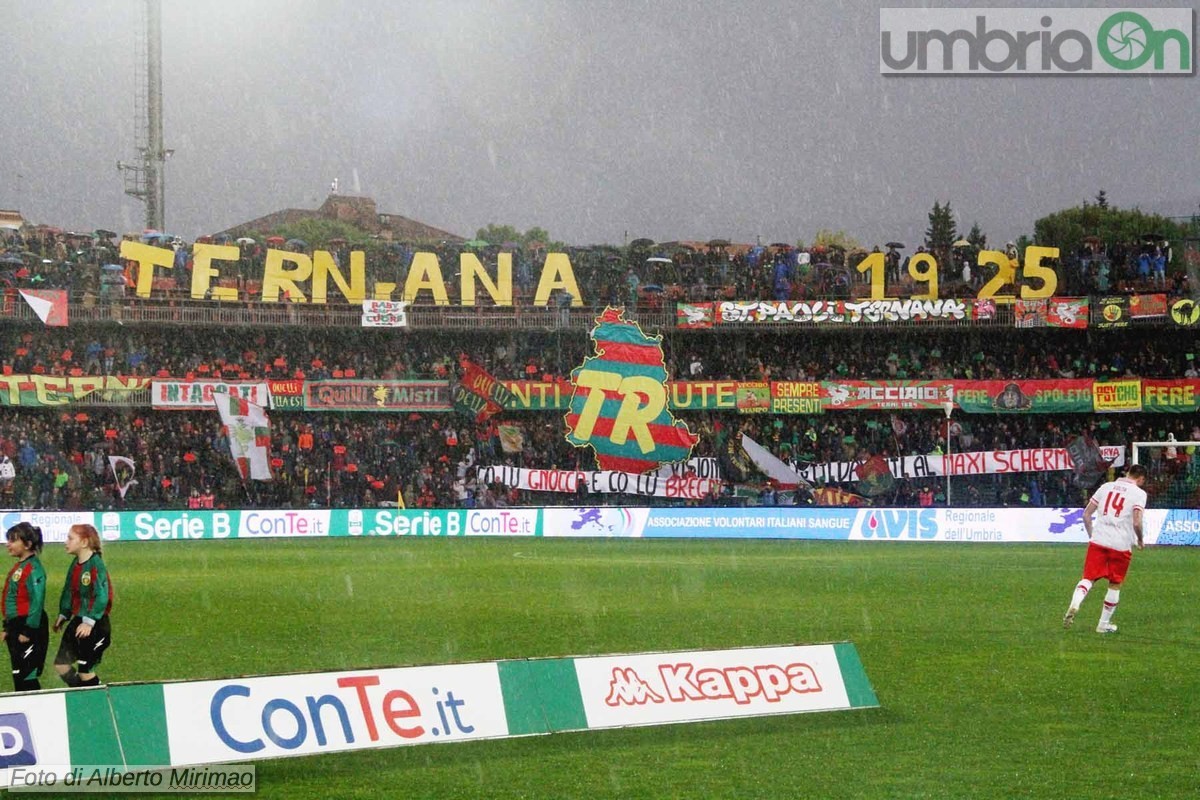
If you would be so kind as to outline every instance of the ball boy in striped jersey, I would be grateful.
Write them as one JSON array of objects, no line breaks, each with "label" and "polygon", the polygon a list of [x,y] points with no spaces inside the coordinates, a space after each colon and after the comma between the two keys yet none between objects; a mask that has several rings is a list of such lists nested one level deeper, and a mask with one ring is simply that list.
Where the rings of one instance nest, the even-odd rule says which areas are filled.
[{"label": "ball boy in striped jersey", "polygon": [[18,561],[7,575],[2,599],[3,607],[3,631],[0,636],[5,642],[9,652],[15,691],[35,691],[41,688],[39,678],[44,668],[48,646],[49,628],[47,616],[44,610],[46,587],[46,574],[38,556],[44,546],[41,529],[27,522],[20,522],[8,529],[6,536],[8,553]]},{"label": "ball boy in striped jersey", "polygon": [[1063,620],[1064,627],[1070,627],[1081,604],[1096,580],[1107,578],[1108,587],[1097,629],[1100,634],[1117,633],[1117,626],[1110,621],[1119,603],[1120,588],[1125,579],[1131,561],[1134,542],[1139,550],[1143,548],[1143,514],[1148,494],[1141,488],[1147,474],[1142,466],[1133,464],[1122,478],[1104,484],[1097,489],[1085,507],[1083,519],[1089,541],[1082,578],[1076,587]]},{"label": "ball boy in striped jersey", "polygon": [[66,551],[76,558],[69,568],[60,600],[59,615],[54,625],[56,633],[66,625],[55,660],[55,669],[68,686],[93,686],[101,683],[94,670],[111,641],[110,613],[113,595],[109,574],[101,557],[101,542],[97,530],[90,524],[71,525],[65,546]]}]

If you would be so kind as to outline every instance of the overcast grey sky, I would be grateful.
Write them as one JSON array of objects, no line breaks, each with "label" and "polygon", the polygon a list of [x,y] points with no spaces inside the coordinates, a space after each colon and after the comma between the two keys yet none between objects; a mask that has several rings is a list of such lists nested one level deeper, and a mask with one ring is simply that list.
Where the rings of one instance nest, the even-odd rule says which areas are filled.
[{"label": "overcast grey sky", "polygon": [[[288,207],[316,208],[337,176],[342,193],[372,196],[382,212],[399,213],[465,236],[491,222],[544,227],[556,238],[579,245],[633,238],[810,241],[819,228],[844,229],[868,245],[897,237],[915,245],[934,200],[950,201],[964,230],[977,220],[994,243],[1029,232],[1036,217],[1092,197],[1103,186],[1114,204],[1184,215],[1200,203],[1200,82],[1187,77],[886,77],[879,75],[879,3],[780,2],[449,0],[438,2],[330,2],[326,0],[163,0],[165,141],[176,152],[166,169],[166,228],[190,238]],[[1,84],[0,207],[18,208],[30,219],[76,229],[141,229],[144,207],[125,195],[115,162],[134,159],[135,40],[142,25],[143,0],[6,0],[0,27],[0,47],[6,66]]]}]

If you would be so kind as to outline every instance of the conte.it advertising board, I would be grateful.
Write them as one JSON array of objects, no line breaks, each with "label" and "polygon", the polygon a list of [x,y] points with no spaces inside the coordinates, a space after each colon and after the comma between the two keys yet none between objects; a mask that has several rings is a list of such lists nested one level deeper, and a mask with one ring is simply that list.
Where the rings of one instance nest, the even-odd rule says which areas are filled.
[{"label": "conte.it advertising board", "polygon": [[268,538],[323,537],[331,536],[331,511],[327,509],[267,510],[247,510],[209,511],[205,510],[175,511],[102,512],[97,515],[99,519],[98,529],[103,539],[113,541],[155,541],[241,538],[245,539]]},{"label": "conte.it advertising board", "polygon": [[727,718],[875,707],[879,704],[853,643],[765,646],[718,651],[685,651],[435,665],[148,684],[114,684],[92,689],[0,697],[0,785],[17,784],[21,771],[85,765],[176,767],[401,746]]},{"label": "conte.it advertising board", "polygon": [[234,761],[442,741],[499,737],[509,734],[496,663],[483,663],[251,678],[170,684],[162,686],[172,765]]},{"label": "conte.it advertising board", "polygon": [[505,536],[528,537],[541,535],[540,509],[431,510],[372,509],[334,510],[333,524],[334,536],[451,536]]},{"label": "conte.it advertising board", "polygon": [[[78,522],[95,524],[105,541],[152,541],[213,539],[306,538],[362,536],[540,536],[540,509],[436,510],[355,509],[282,509],[272,510],[99,512],[61,513],[42,521],[54,524],[49,530],[59,531],[63,540],[69,525]],[[19,521],[18,512],[11,512],[11,524]],[[33,512],[23,512],[22,519]]]}]

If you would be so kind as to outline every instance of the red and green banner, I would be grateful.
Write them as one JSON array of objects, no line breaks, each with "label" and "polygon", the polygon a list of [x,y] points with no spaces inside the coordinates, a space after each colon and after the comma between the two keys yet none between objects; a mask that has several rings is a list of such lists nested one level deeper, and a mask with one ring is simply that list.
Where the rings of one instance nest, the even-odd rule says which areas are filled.
[{"label": "red and green banner", "polygon": [[737,411],[738,386],[740,382],[732,380],[716,380],[714,381],[668,381],[667,386],[669,407],[675,410],[700,411]]},{"label": "red and green banner", "polygon": [[676,325],[680,328],[711,328],[714,323],[714,304],[710,301],[700,303],[678,303],[676,307]]},{"label": "red and green banner", "polygon": [[598,318],[590,336],[594,345],[594,353],[572,372],[573,391],[565,419],[568,442],[577,447],[592,447],[600,470],[642,473],[666,463],[687,460],[698,439],[683,422],[675,419],[669,411],[665,366],[660,336],[648,337],[635,322],[624,319],[623,310],[609,307]]},{"label": "red and green banner", "polygon": [[1149,413],[1195,413],[1200,410],[1200,379],[1177,379],[1173,380],[1141,379],[1142,399],[1142,411]]},{"label": "red and green banner", "polygon": [[463,372],[453,392],[453,399],[456,410],[475,415],[476,422],[481,423],[503,410],[513,399],[512,393],[483,368],[464,356],[460,360]]},{"label": "red and green banner", "polygon": [[304,387],[304,411],[420,412],[434,412],[451,411],[452,405],[449,383],[445,381],[400,380],[396,381],[332,380],[328,381],[307,381]]},{"label": "red and green banner", "polygon": [[304,409],[304,381],[300,379],[291,379],[287,380],[267,380],[270,393],[271,410],[293,410],[300,411]]},{"label": "red and green banner", "polygon": [[[667,381],[668,407],[674,410],[699,411],[736,411],[739,382],[732,380],[711,381]],[[505,406],[508,411],[566,410],[573,388],[568,380],[555,381],[503,381],[504,385],[512,393],[513,399]]]},{"label": "red and green banner", "polygon": [[843,381],[824,381],[820,383],[821,398],[826,410],[903,410],[942,409],[945,402],[952,399],[955,382],[947,380],[939,381],[919,381],[847,380]]},{"label": "red and green banner", "polygon": [[968,413],[1090,413],[1093,409],[1092,379],[1059,379],[1055,380],[984,381],[954,381],[954,399],[957,406]]},{"label": "red and green banner", "polygon": [[1016,299],[1014,306],[1014,323],[1017,327],[1088,328],[1089,298],[1077,298],[1054,297],[1039,299]]},{"label": "red and green banner", "polygon": [[1047,322],[1050,327],[1074,328],[1078,329],[1087,328],[1090,310],[1090,298],[1063,298],[1055,297],[1048,301]]},{"label": "red and green banner", "polygon": [[772,404],[770,384],[764,380],[755,382],[738,382],[736,398],[736,406],[738,414],[765,414],[770,412]]},{"label": "red and green banner", "polygon": [[68,325],[68,310],[69,306],[68,291],[61,289],[22,289],[18,292],[27,302],[41,321],[48,327],[64,327]]},{"label": "red and green banner", "polygon": [[503,381],[504,386],[510,391],[512,400],[506,406],[507,411],[533,411],[562,410],[567,407],[567,401],[571,393],[571,383],[567,380],[561,379],[556,381],[529,380]]},{"label": "red and green banner", "polygon": [[117,402],[131,394],[148,388],[151,384],[151,378],[115,376],[62,376],[27,374],[13,375],[0,375],[0,406],[55,407],[100,398],[106,401]]}]

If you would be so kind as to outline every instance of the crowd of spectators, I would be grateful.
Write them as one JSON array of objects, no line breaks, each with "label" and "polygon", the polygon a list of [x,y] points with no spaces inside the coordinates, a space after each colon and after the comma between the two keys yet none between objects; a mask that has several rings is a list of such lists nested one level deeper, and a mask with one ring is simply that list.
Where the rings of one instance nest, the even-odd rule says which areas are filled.
[{"label": "crowd of spectators", "polygon": [[[502,380],[563,380],[593,350],[585,332],[490,332],[484,344],[476,334],[423,332],[407,334],[369,329],[356,330],[352,349],[347,347],[344,329],[279,329],[248,331],[180,327],[167,330],[113,324],[38,329],[8,328],[0,336],[0,370],[3,374],[116,375],[186,379],[445,379],[449,376],[462,353]],[[667,375],[678,380],[1001,379],[1090,378],[1188,378],[1200,375],[1200,338],[1183,332],[1165,336],[1159,328],[1121,331],[1022,330],[1016,337],[1011,329],[941,329],[901,335],[895,333],[774,329],[762,332],[670,332],[663,339]]]},{"label": "crowd of spectators", "polygon": [[[8,456],[15,468],[14,477],[0,482],[4,507],[43,508],[367,507],[396,503],[399,492],[408,507],[440,507],[577,504],[580,497],[475,485],[477,467],[501,465],[551,469],[595,469],[590,451],[569,445],[560,415],[530,412],[481,423],[457,414],[369,414],[277,412],[271,415],[271,482],[241,482],[234,467],[217,413],[96,408],[61,411],[0,409],[0,456]],[[1190,429],[1175,415],[1120,415],[1119,419],[1087,415],[961,416],[948,423],[940,412],[834,413],[818,416],[744,416],[730,413],[698,412],[681,414],[701,440],[692,455],[715,457],[729,483],[762,487],[765,480],[734,444],[743,432],[792,464],[821,464],[869,458],[1063,446],[1083,432],[1100,444],[1127,445],[1135,441],[1200,439],[1200,429]],[[953,505],[1072,505],[1082,498],[1071,471],[954,477],[950,483]],[[946,504],[945,478],[903,479],[878,504],[921,506],[926,488],[933,503]],[[110,454],[133,459],[135,483],[122,498],[108,460]],[[618,495],[598,495],[586,501],[594,504],[679,503]],[[517,429],[523,442],[518,452],[507,452],[500,425]]]}]

